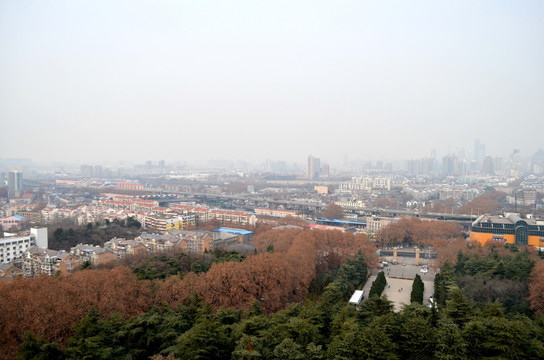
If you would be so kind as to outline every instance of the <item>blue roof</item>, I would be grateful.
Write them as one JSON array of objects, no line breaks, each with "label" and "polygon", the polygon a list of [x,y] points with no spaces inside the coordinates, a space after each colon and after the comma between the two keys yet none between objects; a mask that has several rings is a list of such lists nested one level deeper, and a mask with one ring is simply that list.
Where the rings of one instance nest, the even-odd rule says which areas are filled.
[{"label": "blue roof", "polygon": [[361,225],[366,225],[366,222],[361,222],[347,221],[336,219],[331,220],[324,218],[319,218],[315,221],[328,222],[340,224],[344,224]]},{"label": "blue roof", "polygon": [[241,235],[247,235],[252,234],[252,231],[240,229],[228,228],[220,228],[213,231],[220,232],[227,232],[236,234]]},{"label": "blue roof", "polygon": [[13,215],[12,217],[20,220],[24,219],[24,216],[18,215]]}]

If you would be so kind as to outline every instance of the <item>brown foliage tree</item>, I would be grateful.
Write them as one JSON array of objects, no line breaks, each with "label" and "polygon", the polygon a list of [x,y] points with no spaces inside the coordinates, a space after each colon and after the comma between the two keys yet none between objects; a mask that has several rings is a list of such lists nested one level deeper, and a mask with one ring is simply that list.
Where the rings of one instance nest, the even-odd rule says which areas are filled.
[{"label": "brown foliage tree", "polygon": [[474,199],[458,209],[456,213],[463,214],[477,214],[492,213],[498,210],[500,206],[499,200],[500,201],[505,198],[506,194],[502,192],[491,190],[475,198]]},{"label": "brown foliage tree", "polygon": [[529,280],[529,295],[528,300],[530,301],[530,305],[531,309],[537,313],[544,313],[544,260],[541,260],[536,263],[531,272]]},{"label": "brown foliage tree", "polygon": [[453,264],[457,264],[457,258],[459,251],[467,252],[467,241],[461,237],[451,239],[447,240],[443,239],[437,239],[433,245],[433,249],[437,256],[436,259],[436,267],[439,268],[447,261]]},{"label": "brown foliage tree", "polygon": [[72,327],[81,318],[94,306],[100,313],[107,316],[115,313],[119,313],[127,317],[141,314],[150,308],[152,301],[149,283],[138,281],[130,269],[126,267],[118,267],[111,270],[90,270],[77,272],[73,276],[56,278],[47,276],[41,276],[29,279],[19,278],[9,284],[1,285],[0,310],[0,348],[5,350],[9,359],[16,353],[18,344],[23,340],[25,332],[29,331],[38,336],[45,336],[47,341],[57,341],[62,343],[70,336]]},{"label": "brown foliage tree", "polygon": [[[158,287],[157,300],[172,305],[182,302],[196,292],[217,309],[222,306],[247,310],[257,300],[261,301],[263,309],[268,312],[276,311],[284,307],[289,303],[302,300],[313,276],[311,267],[305,271],[294,272],[293,265],[283,254],[275,253],[263,253],[250,257],[241,263],[229,262],[214,264],[208,272],[197,275],[193,273],[186,275],[182,280],[178,277],[170,277]],[[300,266],[298,270],[304,270]]]},{"label": "brown foliage tree", "polygon": [[25,332],[29,331],[39,337],[44,336],[46,341],[56,341],[63,345],[71,334],[73,325],[93,307],[104,316],[120,313],[126,317],[138,315],[150,309],[151,305],[169,304],[174,307],[196,293],[217,309],[221,306],[247,310],[257,300],[266,312],[273,312],[284,308],[289,304],[302,301],[306,297],[309,285],[316,275],[317,269],[325,270],[338,268],[345,258],[355,256],[358,251],[362,251],[370,267],[377,264],[376,249],[366,236],[336,231],[298,230],[287,229],[283,230],[262,230],[254,239],[261,249],[273,244],[274,252],[264,252],[249,257],[242,262],[226,262],[213,264],[208,272],[200,274],[188,273],[184,277],[172,276],[163,281],[139,281],[127,266],[119,266],[112,269],[83,270],[66,277],[50,277],[44,276],[28,279],[20,278],[6,284],[0,284],[0,358],[14,358],[19,343],[23,342]]},{"label": "brown foliage tree", "polygon": [[397,208],[399,207],[399,203],[396,199],[388,197],[386,198],[377,199],[377,200],[373,202],[373,206],[375,207],[382,208],[390,209]]},{"label": "brown foliage tree", "polygon": [[388,245],[392,245],[404,243],[407,244],[417,244],[431,246],[439,239],[449,239],[460,236],[461,228],[459,224],[441,221],[426,221],[413,217],[411,218],[401,218],[398,222],[392,223],[381,229],[377,234],[377,239]]},{"label": "brown foliage tree", "polygon": [[343,208],[335,204],[328,204],[323,210],[321,215],[325,218],[330,220],[335,219],[342,219],[343,217]]},{"label": "brown foliage tree", "polygon": [[358,251],[362,251],[370,267],[377,265],[376,249],[367,237],[363,235],[355,236],[350,232],[282,229],[265,231],[254,237],[254,244],[262,251],[272,244],[273,252],[265,252],[252,256],[240,263],[230,262],[214,264],[208,272],[200,274],[187,274],[183,279],[174,276],[159,284],[156,301],[160,303],[165,302],[172,305],[182,302],[188,297],[196,293],[216,308],[223,306],[247,310],[257,299],[267,313],[284,308],[291,303],[302,301],[306,295],[310,282],[315,278],[317,270],[323,271],[338,268],[346,257],[355,257]]},{"label": "brown foliage tree", "polygon": [[454,205],[454,201],[453,198],[449,198],[445,200],[436,200],[432,201],[422,209],[422,212],[426,212],[447,213],[451,213],[453,210]]}]

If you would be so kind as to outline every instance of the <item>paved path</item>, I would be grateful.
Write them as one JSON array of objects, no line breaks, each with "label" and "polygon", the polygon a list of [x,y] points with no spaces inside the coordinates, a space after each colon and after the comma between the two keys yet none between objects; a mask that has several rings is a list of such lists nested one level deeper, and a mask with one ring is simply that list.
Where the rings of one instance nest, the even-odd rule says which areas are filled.
[{"label": "paved path", "polygon": [[[383,269],[386,275],[387,285],[382,294],[387,296],[389,300],[393,302],[395,312],[396,311],[401,311],[403,304],[410,304],[410,296],[412,288],[413,280],[416,274],[420,275],[424,284],[424,305],[428,304],[428,300],[432,295],[434,291],[434,280],[435,274],[431,270],[427,273],[420,272],[421,266],[409,265],[402,266],[402,259],[400,264],[387,266]],[[374,271],[363,288],[365,298],[367,298],[372,284],[376,277],[379,271]]]}]

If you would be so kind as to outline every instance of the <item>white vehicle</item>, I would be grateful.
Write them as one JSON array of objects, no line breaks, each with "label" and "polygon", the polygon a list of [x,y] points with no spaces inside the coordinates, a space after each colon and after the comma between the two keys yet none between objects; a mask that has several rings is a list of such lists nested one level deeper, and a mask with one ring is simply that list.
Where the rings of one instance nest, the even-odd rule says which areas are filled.
[{"label": "white vehicle", "polygon": [[423,268],[419,270],[421,271],[419,272],[426,273],[428,272],[428,268]]}]

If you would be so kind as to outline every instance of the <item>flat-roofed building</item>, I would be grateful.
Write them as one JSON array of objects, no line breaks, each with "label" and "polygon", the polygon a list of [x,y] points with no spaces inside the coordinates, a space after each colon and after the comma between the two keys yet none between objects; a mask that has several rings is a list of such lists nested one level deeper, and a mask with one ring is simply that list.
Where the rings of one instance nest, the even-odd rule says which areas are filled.
[{"label": "flat-roofed building", "polygon": [[1,230],[8,231],[14,229],[18,229],[20,228],[22,223],[24,223],[24,216],[18,215],[14,215],[9,217],[4,218],[0,218],[0,222]]},{"label": "flat-roofed building", "polygon": [[47,228],[36,229],[38,228],[32,228],[27,234],[18,236],[12,236],[0,238],[0,263],[8,263],[22,258],[25,252],[32,246],[37,246],[43,249],[47,248],[48,241],[47,240]]},{"label": "flat-roofed building", "polygon": [[254,211],[256,214],[261,215],[278,216],[282,217],[291,216],[295,217],[297,216],[297,212],[293,210],[277,209],[256,208],[255,207]]},{"label": "flat-roofed building", "polygon": [[163,233],[172,229],[176,230],[180,230],[196,226],[197,223],[195,215],[181,215],[172,217],[164,216],[151,215],[149,216],[145,216],[144,224],[144,228]]},{"label": "flat-roofed building", "polygon": [[131,183],[121,182],[117,183],[117,189],[130,190],[136,190],[140,191],[144,189],[144,187],[142,184],[136,183]]},{"label": "flat-roofed building", "polygon": [[31,211],[19,210],[21,211],[17,211],[17,215],[23,216],[24,217],[26,222],[35,223],[41,223],[42,221],[42,213],[39,211]]}]

